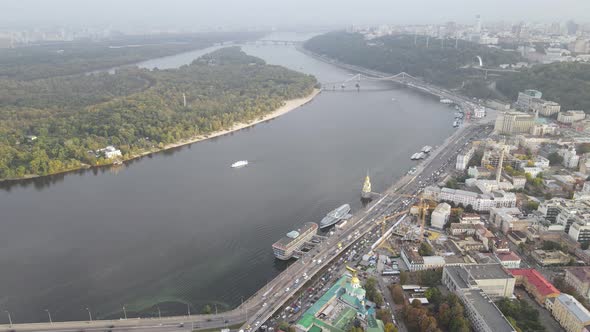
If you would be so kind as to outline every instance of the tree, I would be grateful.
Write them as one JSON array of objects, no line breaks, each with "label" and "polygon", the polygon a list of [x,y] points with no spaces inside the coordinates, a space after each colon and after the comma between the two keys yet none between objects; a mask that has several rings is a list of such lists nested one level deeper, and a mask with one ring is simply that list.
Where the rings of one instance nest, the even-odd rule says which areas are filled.
[{"label": "tree", "polygon": [[284,321],[283,321],[278,324],[278,328],[283,331],[288,331],[290,325],[288,325],[290,324]]},{"label": "tree", "polygon": [[437,307],[441,302],[443,298],[442,294],[438,288],[436,287],[431,287],[426,290],[425,295],[427,299]]},{"label": "tree", "polygon": [[456,179],[452,178],[453,179],[449,179],[446,183],[446,187],[453,189],[458,189],[458,184]]},{"label": "tree", "polygon": [[508,319],[513,325],[523,331],[545,331],[545,328],[539,320],[539,312],[533,307],[523,300],[513,300],[505,298],[498,301],[497,305],[500,310]]},{"label": "tree", "polygon": [[563,162],[563,157],[561,156],[556,152],[553,152],[549,154],[547,158],[552,166],[559,165]]},{"label": "tree", "polygon": [[449,326],[449,330],[455,332],[470,332],[469,324],[465,318],[463,317],[454,317],[451,321]]},{"label": "tree", "polygon": [[384,303],[383,297],[381,293],[376,293],[373,298],[373,302],[379,307],[381,307]]},{"label": "tree", "polygon": [[212,310],[210,305],[208,304],[204,306],[202,312],[205,314],[211,314]]},{"label": "tree", "polygon": [[408,279],[408,272],[405,271],[401,271],[399,276],[400,280],[400,284],[403,285],[407,283]]},{"label": "tree", "polygon": [[398,330],[396,326],[391,322],[387,322],[384,327],[384,331],[387,332],[398,332]]},{"label": "tree", "polygon": [[430,256],[434,255],[434,250],[431,245],[426,242],[422,242],[420,245],[418,252],[421,256]]},{"label": "tree", "polygon": [[539,202],[531,200],[529,200],[526,205],[526,209],[529,211],[533,211],[538,209],[539,206]]},{"label": "tree", "polygon": [[400,304],[404,303],[404,295],[402,287],[399,285],[392,285],[390,288],[390,289],[394,303],[396,304]]},{"label": "tree", "polygon": [[376,311],[376,318],[384,322],[385,324],[393,322],[392,321],[392,314],[390,310],[386,309],[380,309]]}]

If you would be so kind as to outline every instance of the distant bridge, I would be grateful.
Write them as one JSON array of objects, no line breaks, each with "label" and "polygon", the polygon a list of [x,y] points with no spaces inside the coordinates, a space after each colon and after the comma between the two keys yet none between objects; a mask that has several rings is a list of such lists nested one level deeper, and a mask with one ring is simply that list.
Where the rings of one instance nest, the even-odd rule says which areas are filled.
[{"label": "distant bridge", "polygon": [[406,84],[412,81],[417,81],[416,78],[404,72],[393,75],[384,77],[382,76],[371,76],[361,73],[352,76],[344,80],[332,82],[323,82],[322,87],[327,90],[331,90],[344,89],[351,85],[360,91],[361,85],[361,81],[391,81],[399,83]]},{"label": "distant bridge", "polygon": [[272,39],[274,40],[268,39],[260,39],[262,40],[249,41],[244,44],[251,45],[299,45],[303,43],[302,41],[284,40],[280,40]]}]

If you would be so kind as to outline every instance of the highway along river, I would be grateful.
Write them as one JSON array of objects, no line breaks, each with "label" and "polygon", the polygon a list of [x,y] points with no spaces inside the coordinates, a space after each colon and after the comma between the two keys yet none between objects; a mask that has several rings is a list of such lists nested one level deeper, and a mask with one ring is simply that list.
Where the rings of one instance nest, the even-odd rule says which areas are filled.
[{"label": "highway along river", "polygon": [[[94,318],[117,318],[123,316],[122,307],[126,306],[128,317],[157,315],[157,306],[166,314],[184,314],[189,303],[193,313],[200,312],[206,303],[221,310],[236,306],[279,273],[286,265],[274,259],[270,245],[287,232],[308,221],[318,222],[326,213],[344,203],[351,203],[354,212],[360,208],[359,194],[367,169],[371,175],[375,192],[383,190],[415,164],[409,157],[425,145],[437,146],[453,132],[452,124],[454,111],[428,96],[380,82],[363,82],[361,92],[324,92],[310,103],[277,119],[228,135],[137,160],[116,170],[97,169],[23,182],[0,189],[0,310],[9,310],[15,322],[45,321],[49,309],[54,320],[87,319],[89,307]],[[251,46],[243,50],[270,62],[315,75],[323,83],[349,78],[351,73],[302,54],[292,46]],[[191,53],[149,61],[145,65],[163,68],[178,66],[191,61],[203,52]],[[240,169],[231,169],[229,164],[242,159],[250,160],[250,165]],[[1,314],[0,323],[7,323],[7,315]]]}]

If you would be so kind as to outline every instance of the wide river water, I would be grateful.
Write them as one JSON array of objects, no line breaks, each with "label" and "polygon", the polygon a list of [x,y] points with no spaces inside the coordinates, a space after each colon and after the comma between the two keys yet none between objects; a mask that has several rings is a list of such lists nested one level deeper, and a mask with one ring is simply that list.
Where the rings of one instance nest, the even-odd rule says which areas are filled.
[{"label": "wide river water", "polygon": [[[305,221],[318,222],[327,212],[344,203],[351,203],[354,212],[360,208],[359,194],[365,174],[369,170],[375,191],[382,191],[415,164],[408,157],[425,145],[437,146],[452,133],[453,110],[441,104],[434,98],[379,82],[362,82],[362,91],[335,92],[325,91],[310,103],[279,118],[224,136],[142,158],[117,169],[94,169],[18,183],[0,188],[0,310],[9,310],[15,322],[46,321],[45,308],[50,310],[54,320],[86,319],[88,307],[96,318],[121,317],[124,304],[130,317],[151,314],[158,304],[164,314],[184,314],[189,302],[193,312],[199,312],[205,304],[217,304],[220,310],[234,307],[278,274],[286,264],[274,259],[270,245],[282,236]],[[304,55],[291,46],[251,46],[242,48],[248,53],[262,58],[268,62],[315,75],[320,82],[335,82],[351,77],[349,72]],[[142,66],[168,68],[188,63],[204,52],[198,51],[144,62]],[[240,159],[250,160],[250,166],[233,170],[229,165]],[[0,315],[0,323],[7,323],[6,315]]]}]

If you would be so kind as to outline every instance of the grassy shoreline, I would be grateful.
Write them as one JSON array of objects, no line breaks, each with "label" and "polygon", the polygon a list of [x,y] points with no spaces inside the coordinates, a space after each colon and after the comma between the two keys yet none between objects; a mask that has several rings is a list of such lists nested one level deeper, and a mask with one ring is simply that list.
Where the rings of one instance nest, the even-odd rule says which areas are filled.
[{"label": "grassy shoreline", "polygon": [[[177,142],[168,144],[162,148],[156,148],[144,151],[133,155],[127,158],[123,158],[122,161],[125,162],[140,158],[155,153],[159,153],[168,150],[218,137],[229,134],[281,116],[302,106],[312,101],[321,91],[320,89],[314,89],[310,95],[304,97],[284,101],[284,105],[260,118],[256,120],[244,123],[234,123],[231,128],[214,132],[207,135],[203,135],[181,140]],[[69,173],[80,170],[93,168],[108,167],[113,167],[113,164],[95,165],[82,164],[78,167],[65,170],[45,175],[28,175],[18,178],[12,178],[0,179],[0,183],[7,182],[15,182],[40,178]]]}]

